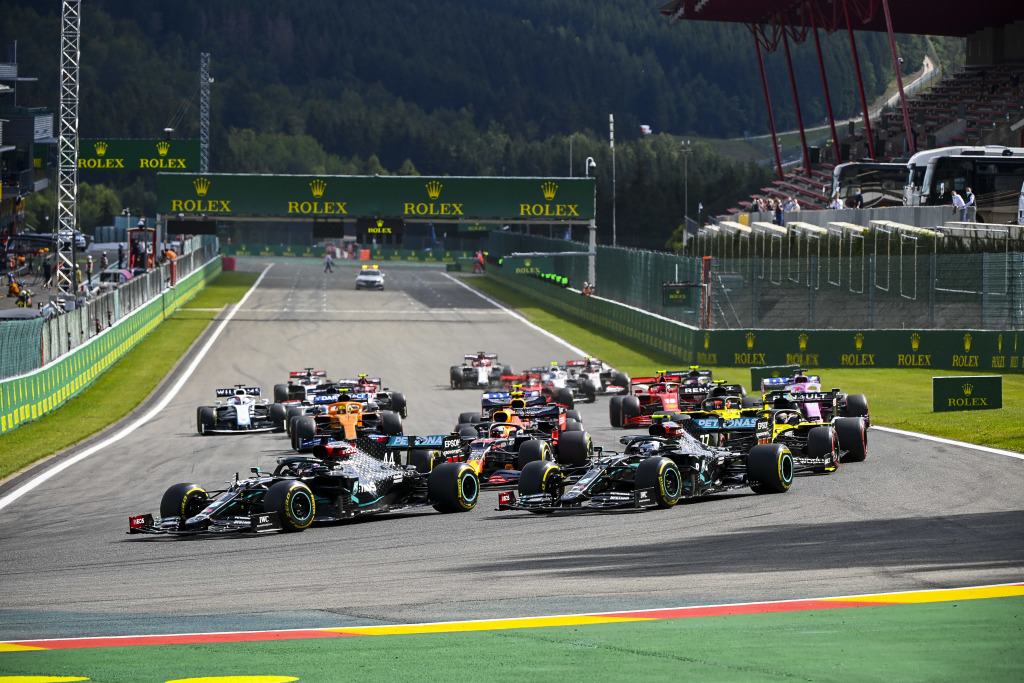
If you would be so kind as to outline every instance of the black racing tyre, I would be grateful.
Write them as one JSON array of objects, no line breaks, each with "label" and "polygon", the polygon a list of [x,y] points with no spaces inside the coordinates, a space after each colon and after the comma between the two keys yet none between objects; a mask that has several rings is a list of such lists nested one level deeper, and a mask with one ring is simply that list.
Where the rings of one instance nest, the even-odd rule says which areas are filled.
[{"label": "black racing tyre", "polygon": [[458,423],[461,424],[475,424],[480,422],[482,418],[479,412],[463,412],[459,414]]},{"label": "black racing tyre", "polygon": [[286,426],[286,431],[290,436],[292,429],[293,418],[305,416],[305,408],[301,406],[289,406],[287,412],[285,424]]},{"label": "black racing tyre", "polygon": [[826,426],[813,427],[808,433],[806,446],[807,456],[811,458],[824,460],[826,464],[816,467],[814,471],[821,472],[834,471],[840,464],[838,439],[835,431],[832,426]]},{"label": "black racing tyre", "polygon": [[534,461],[523,467],[517,484],[519,496],[531,495],[541,493],[552,493],[561,480],[560,469],[556,463],[548,461]]},{"label": "black racing tyre", "polygon": [[287,420],[288,407],[279,403],[272,403],[268,409],[268,417],[274,425],[274,432],[280,432],[284,431]]},{"label": "black racing tyre", "polygon": [[432,451],[424,450],[414,450],[410,453],[409,460],[409,464],[413,466],[418,472],[427,473],[431,471],[434,457]]},{"label": "black racing tyre", "polygon": [[205,406],[197,408],[197,430],[199,434],[206,434],[209,429],[215,427],[216,423],[216,409],[213,407]]},{"label": "black racing tyre", "polygon": [[390,411],[382,411],[380,414],[380,424],[383,434],[390,436],[397,436],[403,434],[403,425],[401,417],[398,413]]},{"label": "black racing tyre", "polygon": [[448,513],[463,512],[471,510],[477,505],[480,490],[479,481],[471,466],[466,463],[451,463],[447,462],[439,465],[432,470],[428,478],[428,499],[439,512]]},{"label": "black racing tyre", "polygon": [[552,449],[548,442],[538,439],[531,439],[522,443],[517,452],[517,469],[522,470],[529,462],[540,461],[549,461],[553,460]]},{"label": "black racing tyre", "polygon": [[581,422],[575,419],[567,418],[565,427],[563,432],[574,432],[583,431],[584,427]]},{"label": "black racing tyre", "polygon": [[471,437],[475,439],[479,437],[479,432],[475,425],[467,423],[459,423],[454,431],[461,437]]},{"label": "black racing tyre", "polygon": [[553,399],[555,403],[562,405],[570,409],[574,407],[574,401],[572,389],[565,388],[563,387],[556,390]]},{"label": "black racing tyre", "polygon": [[512,366],[508,365],[504,365],[503,367],[502,365],[502,374],[505,375],[510,375],[514,374],[512,367]]},{"label": "black racing tyre", "polygon": [[609,420],[612,427],[623,427],[621,404],[624,397],[620,396],[612,396],[609,400]]},{"label": "black racing tyre", "polygon": [[783,493],[789,490],[794,476],[794,464],[792,456],[788,448],[780,444],[760,444],[753,447],[747,455],[747,477],[753,491],[758,494],[771,493]]},{"label": "black racing tyre", "polygon": [[268,512],[276,512],[283,532],[294,532],[303,531],[311,525],[315,516],[315,500],[312,492],[306,484],[297,480],[283,480],[272,484],[264,497],[264,509]]},{"label": "black racing tyre", "polygon": [[280,403],[289,400],[289,389],[287,384],[275,384],[273,389],[274,403]]},{"label": "black racing tyre", "polygon": [[744,396],[742,399],[742,408],[758,408],[762,407],[763,403],[763,399],[759,396]]},{"label": "black racing tyre", "polygon": [[463,385],[463,371],[461,366],[451,366],[450,371],[450,385],[453,390],[458,389],[462,389]]},{"label": "black racing tyre", "polygon": [[623,396],[621,403],[621,408],[622,422],[621,426],[626,426],[629,419],[638,417],[642,414],[638,397],[632,396]]},{"label": "black racing tyre", "polygon": [[861,417],[868,418],[869,414],[868,401],[864,394],[847,395],[844,416],[849,417]]},{"label": "black racing tyre", "polygon": [[653,456],[642,460],[638,465],[635,477],[635,489],[652,489],[652,497],[657,507],[662,508],[669,508],[675,505],[681,497],[683,492],[683,480],[680,470],[674,461],[667,457]]},{"label": "black racing tyre", "polygon": [[393,392],[391,395],[392,404],[390,409],[403,418],[408,417],[407,400],[403,392]]},{"label": "black racing tyre", "polygon": [[581,388],[584,396],[587,402],[595,402],[597,397],[598,387],[592,380],[585,380]]},{"label": "black racing tyre", "polygon": [[839,448],[843,451],[842,462],[861,462],[866,459],[867,439],[867,424],[865,419],[861,417],[836,418],[833,423],[838,437]]},{"label": "black racing tyre", "polygon": [[559,463],[568,466],[577,467],[586,465],[593,452],[593,446],[591,437],[587,431],[572,431],[562,433],[557,444],[556,459]]},{"label": "black racing tyre", "polygon": [[573,419],[581,423],[583,421],[581,416],[578,410],[574,409],[566,410],[566,419]]},{"label": "black racing tyre", "polygon": [[616,371],[611,373],[610,380],[610,384],[627,389],[628,389],[630,382],[629,377],[623,372]]},{"label": "black racing tyre", "polygon": [[160,508],[160,514],[161,518],[174,517],[179,517],[186,520],[202,512],[206,506],[209,497],[206,491],[197,485],[190,483],[179,483],[168,488],[161,499]]},{"label": "black racing tyre", "polygon": [[295,418],[292,423],[292,435],[291,433],[292,448],[299,452],[309,451],[311,448],[304,448],[300,447],[301,441],[314,438],[317,434],[317,426],[314,418],[306,416]]}]

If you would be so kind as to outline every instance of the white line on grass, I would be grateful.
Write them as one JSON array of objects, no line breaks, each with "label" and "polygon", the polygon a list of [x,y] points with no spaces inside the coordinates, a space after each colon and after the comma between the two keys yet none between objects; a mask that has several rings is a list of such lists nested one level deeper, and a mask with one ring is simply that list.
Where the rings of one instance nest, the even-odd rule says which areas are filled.
[{"label": "white line on grass", "polygon": [[62,471],[83,460],[93,454],[121,440],[157,416],[180,390],[208,352],[227,324],[255,290],[273,264],[269,264],[263,271],[257,280],[237,304],[233,307],[176,382],[152,409],[142,416],[108,438],[57,464],[0,499],[0,510]]},{"label": "white line on grass", "polygon": [[1024,460],[1024,453],[988,447],[950,439],[923,434],[899,429],[872,425],[871,430],[878,430],[937,442],[962,448],[966,448],[989,453],[1011,457]]}]

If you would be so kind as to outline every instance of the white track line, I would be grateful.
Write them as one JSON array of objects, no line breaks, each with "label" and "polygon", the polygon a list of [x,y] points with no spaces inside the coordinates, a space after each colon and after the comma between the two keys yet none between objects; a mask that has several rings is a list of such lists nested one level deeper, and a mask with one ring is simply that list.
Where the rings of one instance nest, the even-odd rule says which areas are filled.
[{"label": "white track line", "polygon": [[[975,450],[1024,460],[1024,453],[982,446],[968,443],[909,431],[872,425],[871,429],[922,439]],[[518,313],[466,284],[459,279],[445,273],[445,277],[460,285],[535,330],[564,345],[578,354],[585,356],[590,355],[566,341],[530,322]]]},{"label": "white track line", "polygon": [[157,416],[181,389],[187,380],[193,373],[232,318],[258,286],[273,264],[269,264],[263,271],[257,280],[237,304],[233,307],[175,383],[153,408],[145,414],[108,438],[59,463],[0,499],[0,510],[62,471],[83,460],[93,454],[119,441]]}]

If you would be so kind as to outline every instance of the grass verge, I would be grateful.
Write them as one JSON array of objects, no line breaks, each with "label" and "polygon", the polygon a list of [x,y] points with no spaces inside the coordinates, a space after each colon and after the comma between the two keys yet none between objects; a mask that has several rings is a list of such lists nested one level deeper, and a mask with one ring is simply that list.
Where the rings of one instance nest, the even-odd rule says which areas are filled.
[{"label": "grass verge", "polygon": [[0,437],[0,480],[41,459],[87,438],[130,413],[151,393],[225,305],[238,302],[260,274],[236,271],[223,273],[180,309],[158,326],[134,348],[80,393],[68,401],[57,411],[24,425]]},{"label": "grass verge", "polygon": [[[992,447],[1024,452],[1024,422],[1016,417],[1024,410],[1024,374],[1003,374],[1003,409],[932,413],[932,377],[979,374],[941,370],[813,368],[821,375],[826,388],[839,387],[848,393],[864,393],[869,399],[872,423]],[[682,364],[678,359],[647,349],[580,321],[563,319],[546,311],[535,301],[492,280],[479,277],[466,277],[464,281],[490,296],[521,312],[530,321],[632,376],[639,376],[663,368],[678,368]],[[712,367],[715,377],[750,386],[749,368]],[[557,359],[537,359],[538,364]]]}]

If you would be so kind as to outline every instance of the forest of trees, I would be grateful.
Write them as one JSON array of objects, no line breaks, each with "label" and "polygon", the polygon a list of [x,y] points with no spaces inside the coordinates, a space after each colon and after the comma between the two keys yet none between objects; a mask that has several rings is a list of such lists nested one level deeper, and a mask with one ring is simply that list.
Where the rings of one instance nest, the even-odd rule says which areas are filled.
[{"label": "forest of trees", "polygon": [[[700,138],[742,137],[767,132],[767,119],[752,35],[743,24],[671,23],[658,13],[659,3],[630,0],[510,0],[500,3],[454,0],[420,3],[410,0],[304,0],[295,4],[261,0],[133,0],[92,0],[82,3],[79,134],[83,137],[158,137],[167,126],[180,138],[198,138],[198,89],[200,52],[212,54],[211,168],[215,172],[539,176],[581,174],[586,156],[597,159],[600,240],[610,242],[612,194],[608,115],[616,116],[616,212],[619,244],[661,249],[684,215],[697,216],[697,203],[721,212],[771,180],[769,168],[717,156]],[[20,72],[39,81],[18,85],[19,105],[58,107],[61,2],[26,3],[0,1],[0,42],[16,43]],[[848,39],[841,33],[821,36],[836,117],[855,115],[859,107]],[[805,123],[821,123],[826,113],[812,40],[792,51]],[[868,97],[881,94],[894,75],[885,34],[860,33],[857,38]],[[109,185],[123,203],[153,213],[155,178],[85,175],[84,182]],[[792,128],[797,122],[782,51],[766,57],[777,127]],[[924,37],[900,36],[900,49],[906,71],[917,70],[928,46]],[[678,142],[683,137],[698,139],[689,160],[689,206],[684,207],[683,161]],[[641,136],[640,125],[649,125],[655,134]]]}]

